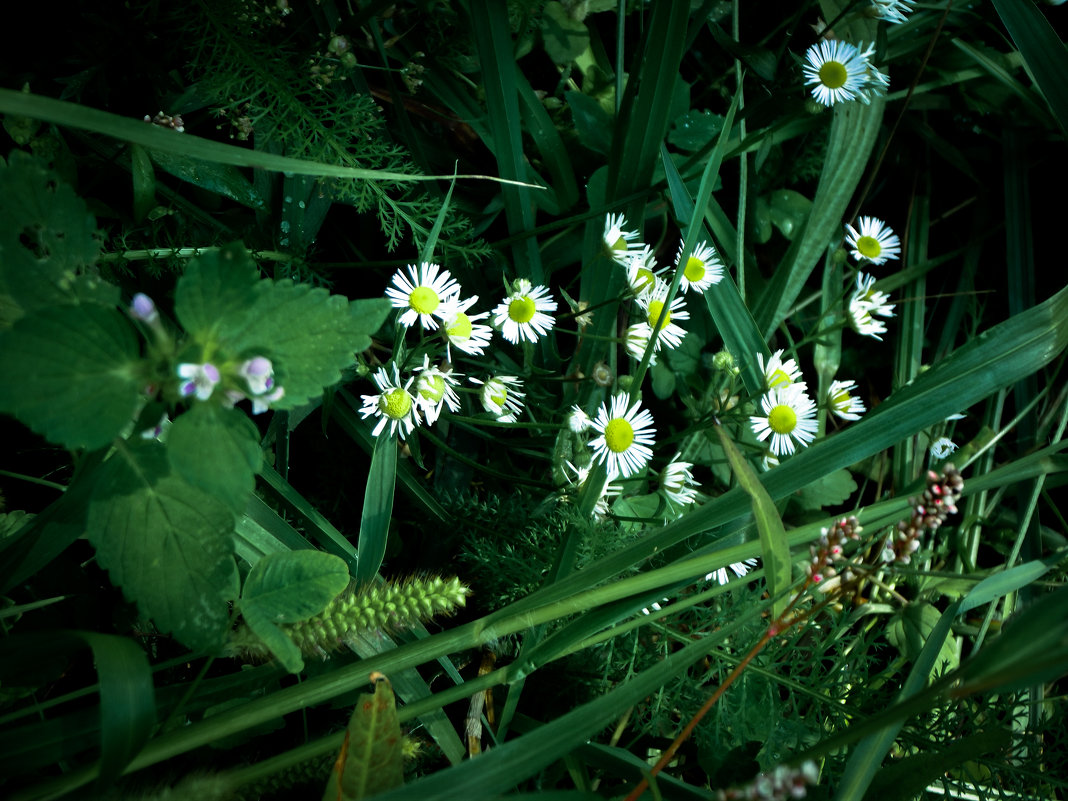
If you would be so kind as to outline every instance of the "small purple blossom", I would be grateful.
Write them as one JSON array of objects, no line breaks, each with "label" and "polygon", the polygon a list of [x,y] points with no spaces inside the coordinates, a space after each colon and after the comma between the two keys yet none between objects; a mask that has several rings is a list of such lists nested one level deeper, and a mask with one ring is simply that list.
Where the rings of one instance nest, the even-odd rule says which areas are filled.
[{"label": "small purple blossom", "polygon": [[180,388],[180,393],[184,398],[194,395],[200,400],[208,400],[211,396],[215,387],[220,382],[220,374],[218,368],[207,362],[203,364],[187,363],[180,363],[177,368],[177,375],[184,380]]},{"label": "small purple blossom", "polygon": [[153,324],[159,321],[159,313],[154,303],[150,297],[143,293],[139,293],[134,294],[129,310],[129,314],[134,318],[148,324]]},{"label": "small purple blossom", "polygon": [[255,416],[268,410],[271,404],[281,399],[284,395],[284,388],[280,386],[268,395],[263,395],[252,398],[252,412]]},{"label": "small purple blossom", "polygon": [[160,439],[166,430],[171,425],[171,421],[166,413],[163,414],[155,426],[142,430],[140,433],[141,438],[147,440],[156,439]]},{"label": "small purple blossom", "polygon": [[246,379],[252,395],[262,395],[272,390],[275,385],[273,374],[273,366],[270,360],[261,356],[257,356],[244,362],[239,370],[239,374]]}]

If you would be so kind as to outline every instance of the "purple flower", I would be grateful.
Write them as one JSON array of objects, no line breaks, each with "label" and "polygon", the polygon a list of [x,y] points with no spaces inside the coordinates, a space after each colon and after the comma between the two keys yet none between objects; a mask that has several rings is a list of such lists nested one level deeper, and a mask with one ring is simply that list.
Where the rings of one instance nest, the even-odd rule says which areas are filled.
[{"label": "purple flower", "polygon": [[246,379],[252,395],[262,395],[272,390],[275,385],[273,374],[273,366],[270,360],[261,356],[257,356],[244,362],[239,370],[239,374]]},{"label": "purple flower", "polygon": [[133,297],[129,311],[130,315],[136,319],[149,324],[157,323],[159,319],[159,314],[155,305],[151,298],[143,293],[136,293]]},{"label": "purple flower", "polygon": [[184,380],[180,388],[180,393],[184,398],[194,395],[200,400],[208,400],[211,396],[214,389],[220,380],[220,374],[218,368],[207,362],[203,364],[187,363],[178,364],[177,375]]}]

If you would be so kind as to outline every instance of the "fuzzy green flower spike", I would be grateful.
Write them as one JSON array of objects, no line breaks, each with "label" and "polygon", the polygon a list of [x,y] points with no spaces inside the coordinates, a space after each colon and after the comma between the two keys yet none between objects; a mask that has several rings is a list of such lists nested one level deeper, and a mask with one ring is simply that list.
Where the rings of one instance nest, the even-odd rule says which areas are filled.
[{"label": "fuzzy green flower spike", "polygon": [[[414,577],[399,583],[388,583],[378,586],[349,587],[326,606],[323,611],[306,620],[280,627],[303,654],[324,656],[348,642],[360,632],[379,631],[389,632],[406,628],[439,615],[449,615],[464,604],[471,590],[456,577],[446,578],[434,577]],[[232,636],[231,651],[252,659],[269,659],[269,649],[245,626],[241,626]]]}]

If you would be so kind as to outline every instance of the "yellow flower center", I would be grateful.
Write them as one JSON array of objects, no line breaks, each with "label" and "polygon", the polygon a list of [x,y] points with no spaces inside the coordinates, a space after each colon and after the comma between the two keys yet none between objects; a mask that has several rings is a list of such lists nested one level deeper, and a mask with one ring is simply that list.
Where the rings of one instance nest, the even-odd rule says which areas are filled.
[{"label": "yellow flower center", "polygon": [[774,371],[768,378],[769,389],[780,388],[788,386],[793,383],[791,377],[781,368]]},{"label": "yellow flower center", "polygon": [[851,399],[850,393],[846,390],[842,390],[831,397],[831,403],[834,408],[839,409],[845,409],[849,407]]},{"label": "yellow flower center", "polygon": [[642,267],[637,269],[632,288],[636,293],[640,295],[648,289],[653,286],[655,279],[653,272],[647,268]]},{"label": "yellow flower center", "polygon": [[826,61],[820,68],[818,74],[820,80],[823,85],[830,89],[837,89],[841,87],[846,83],[848,76],[845,66],[839,62],[833,61]]},{"label": "yellow flower center", "polygon": [[417,391],[420,397],[431,402],[436,403],[441,401],[445,393],[446,386],[444,378],[441,375],[422,375],[417,384]]},{"label": "yellow flower center", "polygon": [[[648,303],[648,322],[650,326],[655,326],[661,314],[664,310],[665,305],[663,301],[653,300]],[[670,310],[664,313],[664,318],[661,330],[666,329],[670,323],[671,319]]]},{"label": "yellow flower center", "polygon": [[503,408],[506,402],[508,393],[505,385],[498,382],[487,384],[487,397],[491,404]]},{"label": "yellow flower center", "polygon": [[437,294],[432,288],[425,286],[419,286],[410,293],[409,300],[409,307],[421,315],[428,315],[435,311],[439,304],[440,300]]},{"label": "yellow flower center", "polygon": [[630,447],[634,440],[634,431],[631,425],[626,419],[620,418],[614,418],[608,422],[605,428],[605,441],[608,448],[615,453],[620,453],[625,451]]},{"label": "yellow flower center", "polygon": [[396,388],[382,394],[379,398],[378,403],[379,409],[388,417],[399,420],[407,416],[411,410],[412,406],[412,399],[408,392],[402,388]]},{"label": "yellow flower center", "polygon": [[862,236],[857,240],[856,247],[858,252],[865,257],[869,259],[874,259],[880,256],[882,248],[879,242],[876,238],[869,236]]},{"label": "yellow flower center", "polygon": [[469,317],[464,312],[457,312],[455,319],[445,328],[445,333],[450,340],[457,341],[465,341],[471,337],[473,330],[473,326]]},{"label": "yellow flower center", "polygon": [[509,303],[508,312],[509,318],[513,321],[520,324],[530,322],[535,314],[536,309],[534,301],[528,297],[521,297],[513,300]]},{"label": "yellow flower center", "polygon": [[625,238],[621,235],[611,246],[611,250],[618,252],[626,252],[628,248],[627,247],[627,243]]},{"label": "yellow flower center", "polygon": [[690,282],[697,282],[704,278],[706,271],[705,263],[701,260],[691,255],[688,259],[684,269],[684,276]]},{"label": "yellow flower center", "polygon": [[797,424],[797,416],[794,410],[788,405],[781,404],[774,407],[770,412],[768,416],[768,423],[773,432],[777,434],[783,435],[791,433],[795,428]]}]

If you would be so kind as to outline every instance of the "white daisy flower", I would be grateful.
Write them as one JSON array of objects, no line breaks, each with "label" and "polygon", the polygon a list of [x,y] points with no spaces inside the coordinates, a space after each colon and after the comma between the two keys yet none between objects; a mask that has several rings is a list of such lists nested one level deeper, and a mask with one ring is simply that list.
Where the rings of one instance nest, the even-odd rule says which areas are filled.
[{"label": "white daisy flower", "polygon": [[656,350],[660,349],[665,342],[670,348],[676,348],[680,345],[686,334],[685,330],[676,324],[676,321],[689,319],[689,315],[684,306],[684,299],[680,296],[675,297],[664,313],[669,287],[662,282],[658,282],[656,287],[644,297],[638,298],[638,303],[642,308],[651,332],[654,329],[662,313],[664,318],[660,328],[656,335]]},{"label": "white daisy flower", "polygon": [[375,437],[379,436],[388,423],[391,436],[399,432],[401,439],[405,439],[420,421],[420,416],[414,398],[409,390],[415,379],[411,376],[402,386],[397,365],[392,363],[392,378],[383,367],[379,367],[372,378],[381,391],[376,395],[362,395],[363,407],[359,410],[362,417],[367,418],[373,415],[379,418],[372,432]]},{"label": "white daisy flower", "polygon": [[511,294],[494,309],[492,324],[501,331],[506,340],[513,343],[524,341],[535,342],[554,327],[555,319],[548,313],[556,310],[557,304],[549,295],[549,290],[543,286],[534,287],[528,279],[518,279],[513,285]]},{"label": "white daisy flower", "polygon": [[605,465],[610,480],[616,476],[626,478],[639,472],[651,459],[652,453],[650,447],[654,442],[653,418],[648,410],[639,410],[641,404],[638,400],[628,408],[629,397],[621,393],[612,398],[610,407],[602,403],[591,426],[600,435],[589,443],[597,462]]},{"label": "white daisy flower", "polygon": [[[739,578],[743,577],[748,574],[749,570],[757,565],[757,559],[751,558],[742,562],[729,564],[730,570]],[[727,567],[723,567],[716,571],[705,575],[705,581],[715,581],[721,585],[726,585],[729,580],[729,575],[727,571]]]},{"label": "white daisy flower", "polygon": [[430,365],[429,355],[424,354],[423,364],[415,368],[416,378],[413,392],[417,406],[422,411],[427,425],[433,425],[439,416],[443,406],[447,405],[451,412],[456,412],[460,409],[459,399],[454,388],[460,375],[449,369],[443,370],[439,367]]},{"label": "white daisy flower", "polygon": [[467,313],[471,306],[478,300],[478,295],[462,301],[455,301],[442,319],[443,334],[446,342],[447,358],[451,361],[451,347],[453,346],[470,355],[481,355],[492,339],[492,328],[478,322],[489,317],[489,311],[471,315]]},{"label": "white daisy flower", "polygon": [[859,273],[856,280],[857,287],[849,300],[848,311],[851,323],[858,333],[881,340],[881,334],[887,331],[885,323],[875,318],[893,316],[894,304],[889,302],[889,297],[886,293],[874,290],[875,277],[867,274]]},{"label": "white daisy flower", "polygon": [[480,399],[485,410],[495,415],[499,422],[515,422],[518,415],[522,410],[522,400],[526,395],[521,390],[522,383],[518,377],[510,376],[496,376],[484,382],[474,377],[470,378],[471,382],[482,386],[480,393]]},{"label": "white daisy flower", "polygon": [[831,412],[842,419],[856,421],[866,410],[863,401],[850,393],[858,388],[855,381],[836,381],[832,382],[827,394],[827,405]]},{"label": "white daisy flower", "polygon": [[668,500],[678,506],[686,506],[694,503],[697,497],[697,489],[698,485],[693,476],[692,471],[693,464],[678,459],[677,455],[661,472],[659,478],[660,488]]},{"label": "white daisy flower", "polygon": [[[630,325],[626,330],[624,336],[624,345],[627,352],[633,359],[640,361],[652,336],[652,328],[645,322]],[[656,365],[656,354],[654,349],[649,362],[650,366]]]},{"label": "white daisy flower", "polygon": [[626,231],[622,228],[627,224],[622,214],[606,215],[603,238],[604,243],[611,257],[618,261],[625,261],[629,252],[643,247],[637,231]]},{"label": "white daisy flower", "polygon": [[806,85],[813,85],[812,96],[826,107],[838,102],[854,100],[865,87],[868,73],[868,59],[853,45],[840,40],[824,40],[810,47],[806,54],[806,64],[802,66]]},{"label": "white daisy flower", "polygon": [[656,263],[653,250],[646,244],[641,250],[633,252],[627,260],[625,266],[628,284],[635,296],[640,298],[646,295],[656,287],[659,277],[665,272],[666,268],[656,269]]},{"label": "white daisy flower", "polygon": [[[724,267],[714,248],[703,240],[695,246],[684,267],[680,285],[684,292],[691,289],[698,293],[703,293],[709,286],[719,283],[723,276]],[[675,261],[676,268],[680,264],[684,243],[681,243]]]},{"label": "white daisy flower", "polygon": [[[605,482],[600,495],[595,503],[592,514],[597,520],[603,520],[608,517],[610,510],[610,502],[622,495],[623,489],[621,484],[612,482],[609,475],[610,480]],[[565,474],[568,483],[577,491],[582,490],[591,471],[591,466],[577,467],[569,461],[565,461],[566,466],[576,475],[573,479]]]},{"label": "white daisy flower", "polygon": [[911,6],[916,0],[872,0],[872,11],[876,17],[893,24],[899,24],[907,21],[907,14],[913,10]]},{"label": "white daisy flower", "polygon": [[771,389],[782,389],[798,383],[804,387],[804,382],[798,382],[802,375],[795,359],[789,359],[784,362],[781,357],[785,351],[781,348],[772,354],[765,365],[762,352],[757,354],[758,363],[765,380],[766,388]]},{"label": "white daisy flower", "polygon": [[948,458],[952,453],[956,451],[958,446],[948,437],[943,437],[934,441],[930,446],[930,454],[932,459],[940,460]]},{"label": "white daisy flower", "polygon": [[419,266],[407,265],[408,276],[401,269],[396,273],[392,282],[393,286],[387,288],[385,293],[395,308],[405,309],[398,321],[406,327],[412,327],[418,319],[423,329],[436,329],[438,324],[434,317],[442,318],[449,313],[460,292],[460,286],[448,271],[433,263],[423,262]]},{"label": "white daisy flower", "polygon": [[815,405],[799,384],[781,389],[771,389],[761,400],[764,416],[751,416],[750,421],[753,432],[760,442],[771,436],[770,449],[775,457],[794,453],[797,444],[808,445],[813,439],[817,431],[817,424],[815,416]]},{"label": "white daisy flower", "polygon": [[580,434],[588,431],[592,422],[587,413],[577,405],[574,405],[568,416],[568,427],[573,433]]},{"label": "white daisy flower", "polygon": [[883,73],[877,68],[869,63],[865,87],[858,94],[858,100],[869,106],[871,102],[878,97],[886,95],[890,82],[889,76]]},{"label": "white daisy flower", "polygon": [[862,216],[859,221],[859,231],[847,224],[846,244],[851,250],[852,256],[859,261],[876,265],[881,265],[889,259],[898,259],[900,251],[900,240],[890,227],[882,221],[875,218]]}]

